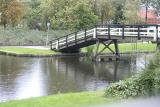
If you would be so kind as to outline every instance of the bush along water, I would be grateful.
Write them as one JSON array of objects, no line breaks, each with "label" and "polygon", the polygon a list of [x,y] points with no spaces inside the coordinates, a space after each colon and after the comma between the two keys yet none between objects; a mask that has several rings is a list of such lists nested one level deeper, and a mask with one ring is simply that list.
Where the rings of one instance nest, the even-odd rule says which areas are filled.
[{"label": "bush along water", "polygon": [[86,53],[88,57],[88,58],[92,58],[93,57],[94,45],[86,47]]},{"label": "bush along water", "polygon": [[160,94],[160,54],[157,54],[155,58],[151,60],[147,67],[141,72],[135,75],[128,79],[120,81],[116,83],[111,84],[106,90],[105,93],[106,96],[115,97],[120,97],[124,98],[133,97],[147,96],[151,96],[155,95]]}]

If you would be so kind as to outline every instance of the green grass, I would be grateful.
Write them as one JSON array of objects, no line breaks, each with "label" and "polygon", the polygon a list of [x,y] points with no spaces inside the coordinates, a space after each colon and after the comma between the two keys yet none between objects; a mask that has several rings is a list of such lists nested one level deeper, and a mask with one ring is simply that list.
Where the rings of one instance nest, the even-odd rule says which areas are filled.
[{"label": "green grass", "polygon": [[[122,43],[124,44],[119,44],[119,49],[120,53],[131,52],[147,52],[145,51],[149,52],[157,50],[156,49],[156,44],[148,43],[142,43],[144,44],[140,43],[136,44],[137,43]],[[57,53],[55,52],[50,50],[34,49],[30,48],[14,47],[0,47],[0,52],[4,52],[16,54],[20,55],[22,54],[37,55],[52,55]],[[84,52],[87,52],[87,48],[84,48],[80,51]],[[114,45],[111,45],[110,47],[113,51],[114,49]],[[107,49],[103,52],[107,53],[111,52]],[[100,45],[100,49],[99,50],[103,49],[104,46],[102,45]]]},{"label": "green grass", "polygon": [[[134,43],[122,43],[118,45],[119,47],[119,49],[120,53],[131,52],[145,52],[148,51],[146,52],[156,51],[156,44],[148,43],[136,43],[138,44]],[[87,48],[82,48],[81,52],[82,51],[83,52],[87,52]],[[99,51],[103,49],[105,47],[102,45],[100,45]],[[114,44],[110,45],[110,47],[113,51],[114,49],[114,45],[112,45]],[[103,52],[107,53],[111,52],[107,49]]]},{"label": "green grass", "polygon": [[0,107],[81,107],[97,105],[105,104],[109,104],[117,100],[116,98],[105,98],[104,96],[104,92],[100,91],[96,92],[88,92],[76,93],[60,94],[55,95],[51,96],[42,97],[36,98],[32,98],[24,100],[15,101],[11,101],[3,103],[0,103]]},{"label": "green grass", "polygon": [[4,52],[9,53],[20,55],[22,54],[37,55],[51,55],[56,54],[56,52],[49,50],[35,49],[29,48],[15,47],[0,47],[0,52]]},{"label": "green grass", "polygon": [[[156,44],[148,43],[136,43],[138,44],[134,43],[122,43],[124,44],[119,44],[119,51],[123,53],[124,52],[131,52],[135,51],[139,52],[150,51],[156,51]],[[112,44],[111,48],[114,49],[113,45]]]}]

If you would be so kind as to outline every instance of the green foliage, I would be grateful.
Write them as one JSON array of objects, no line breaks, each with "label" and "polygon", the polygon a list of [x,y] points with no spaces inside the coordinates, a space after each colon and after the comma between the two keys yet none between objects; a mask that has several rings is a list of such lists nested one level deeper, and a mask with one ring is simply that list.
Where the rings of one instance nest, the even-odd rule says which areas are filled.
[{"label": "green foliage", "polygon": [[86,47],[86,49],[87,55],[92,57],[93,56],[94,46],[90,46]]},{"label": "green foliage", "polygon": [[1,20],[1,25],[2,23],[5,29],[7,25],[8,24],[12,24],[10,25],[14,26],[20,23],[24,15],[23,12],[24,14],[24,10],[23,3],[18,1],[19,0],[1,0],[0,3],[0,8],[1,18],[0,16]]},{"label": "green foliage", "polygon": [[72,10],[71,8],[71,12],[70,16],[71,14],[69,21],[70,19],[70,25],[73,26],[74,29],[79,29],[77,30],[84,29],[94,26],[96,24],[98,17],[95,15],[94,14],[89,7],[89,6],[84,3],[78,3]]},{"label": "green foliage", "polygon": [[114,24],[122,23],[123,21],[124,20],[125,20],[124,10],[125,2],[124,0],[113,0],[112,2],[113,6],[115,9],[115,13],[113,21]]},{"label": "green foliage", "polygon": [[[25,15],[27,16],[25,16],[27,20],[27,24],[30,29],[34,29],[38,28],[38,25],[40,27],[40,25],[37,24],[41,22],[41,13],[40,15],[41,11],[41,10],[37,8],[35,9],[33,9],[29,8],[28,10],[29,12]],[[39,29],[40,29],[40,28],[39,28]]]},{"label": "green foliage", "polygon": [[[46,30],[47,28],[47,22],[51,22],[51,28],[54,29],[59,30],[63,29],[68,30],[76,30],[93,27],[94,24],[99,24],[114,23],[131,24],[135,24],[144,23],[143,19],[141,19],[137,13],[140,9],[142,3],[143,4],[148,7],[148,6],[152,6],[155,10],[156,8],[157,15],[160,11],[160,1],[158,0],[131,0],[133,1],[125,0],[30,0],[27,2],[21,2],[17,0],[0,0],[1,22],[4,26],[5,27],[9,24],[15,25],[20,24],[20,23],[24,25],[27,23],[28,27],[32,29]],[[22,17],[23,19],[23,24],[22,21]]]},{"label": "green foliage", "polygon": [[158,0],[150,0],[151,4],[151,6],[155,9],[157,14],[160,14],[160,1]]},{"label": "green foliage", "polygon": [[131,97],[144,96],[148,96],[156,94],[160,94],[160,69],[159,64],[160,66],[160,59],[158,55],[154,60],[151,61],[146,69],[144,69],[144,71],[126,80],[121,81],[117,83],[112,84],[111,86],[107,88],[105,92],[106,96],[116,96],[126,98]]},{"label": "green foliage", "polygon": [[[43,31],[36,30],[32,30],[19,28],[8,28],[4,29],[0,27],[0,45],[8,45],[6,46],[11,45],[45,45],[46,42],[47,32]],[[60,37],[65,35],[71,33],[70,31],[66,30],[55,30],[57,31],[50,30],[49,35],[49,40],[53,39],[54,38]]]},{"label": "green foliage", "polygon": [[127,0],[125,4],[124,9],[125,20],[123,20],[123,23],[130,24],[139,24],[144,23],[144,19],[142,18],[138,15],[138,11],[140,10],[140,6],[141,4],[140,0],[133,0],[131,1]]}]

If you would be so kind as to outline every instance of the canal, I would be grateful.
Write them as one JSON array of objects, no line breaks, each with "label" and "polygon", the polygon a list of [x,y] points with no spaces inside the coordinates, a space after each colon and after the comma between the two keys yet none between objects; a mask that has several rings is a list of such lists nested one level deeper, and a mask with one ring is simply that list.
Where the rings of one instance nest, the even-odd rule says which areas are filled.
[{"label": "canal", "polygon": [[137,54],[133,55],[126,55],[121,57],[121,61],[99,62],[92,62],[82,57],[72,57],[50,58],[40,58],[16,57],[0,55],[0,102],[17,99],[21,99],[33,97],[44,96],[50,95],[58,93],[78,92],[87,91],[94,91],[104,89],[111,83],[128,78],[129,77],[138,72],[145,67],[153,55],[154,54]]}]

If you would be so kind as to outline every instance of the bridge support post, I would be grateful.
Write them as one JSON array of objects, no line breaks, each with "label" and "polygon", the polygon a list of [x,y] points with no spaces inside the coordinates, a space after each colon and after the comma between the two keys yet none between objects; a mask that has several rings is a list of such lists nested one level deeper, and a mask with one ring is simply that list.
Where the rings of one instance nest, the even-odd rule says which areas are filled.
[{"label": "bridge support post", "polygon": [[[118,40],[116,39],[110,39],[106,40],[102,39],[97,39],[95,52],[94,53],[93,60],[98,61],[109,59],[116,60],[118,60],[120,57],[118,45]],[[106,55],[104,54],[101,53],[104,52],[105,49],[107,49],[112,52],[113,55],[109,54]],[[104,46],[104,47],[101,51],[99,48],[100,44],[103,44]],[[111,44],[114,44],[114,48],[116,48],[114,50],[109,47]]]},{"label": "bridge support post", "polygon": [[160,43],[157,43],[157,51],[160,52]]},{"label": "bridge support post", "polygon": [[115,51],[115,55],[117,56],[121,56],[119,54],[118,41],[117,39],[113,40],[114,41]]},{"label": "bridge support post", "polygon": [[94,55],[94,58],[96,58],[98,54],[100,42],[97,38],[96,44],[96,48],[93,55]]}]

